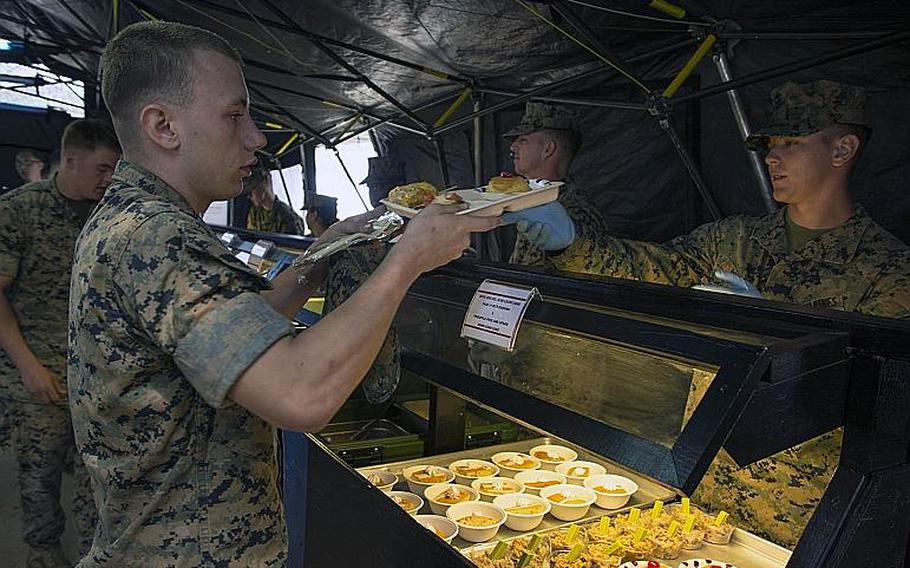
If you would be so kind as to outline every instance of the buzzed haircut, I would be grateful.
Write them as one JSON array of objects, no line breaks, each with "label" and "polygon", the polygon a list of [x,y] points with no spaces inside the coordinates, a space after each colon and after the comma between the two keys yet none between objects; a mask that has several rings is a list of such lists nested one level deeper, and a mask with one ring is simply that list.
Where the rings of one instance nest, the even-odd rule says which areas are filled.
[{"label": "buzzed haircut", "polygon": [[239,52],[219,35],[201,28],[173,22],[154,21],[137,23],[126,27],[108,43],[101,57],[102,79],[102,95],[119,134],[125,141],[134,139],[137,126],[135,113],[148,103],[159,102],[181,106],[191,103],[193,77],[192,70],[194,51],[210,51],[222,54],[243,64]]},{"label": "buzzed haircut", "polygon": [[64,129],[61,140],[61,148],[64,152],[71,149],[80,148],[92,152],[101,147],[111,149],[119,153],[123,153],[117,136],[112,126],[105,121],[94,119],[79,119],[68,124]]}]

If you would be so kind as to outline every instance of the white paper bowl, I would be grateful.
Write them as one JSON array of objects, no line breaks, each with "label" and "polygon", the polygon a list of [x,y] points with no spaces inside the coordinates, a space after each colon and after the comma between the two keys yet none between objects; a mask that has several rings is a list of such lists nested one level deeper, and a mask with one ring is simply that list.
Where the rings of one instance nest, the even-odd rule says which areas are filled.
[{"label": "white paper bowl", "polygon": [[[583,485],[583,481],[588,477],[596,475],[601,475],[606,473],[606,469],[601,465],[593,462],[585,461],[571,461],[556,466],[555,471],[566,476],[569,483],[577,485]],[[586,468],[588,475],[581,475],[580,468]]]},{"label": "white paper bowl", "polygon": [[[549,444],[535,446],[530,451],[530,455],[540,461],[542,469],[553,471],[555,467],[563,463],[574,461],[578,459],[578,454],[570,448],[564,446]],[[537,452],[545,452],[554,455],[559,456],[559,460],[547,459],[537,455]]]},{"label": "white paper bowl", "polygon": [[[497,465],[489,461],[474,459],[460,459],[449,464],[449,469],[453,471],[457,483],[464,485],[470,485],[476,479],[495,476],[499,475],[500,469]],[[465,475],[458,472],[458,469],[463,466],[472,467],[472,468],[484,466],[492,469],[492,473],[488,473],[481,475]]]},{"label": "white paper bowl", "polygon": [[444,516],[448,508],[453,504],[442,503],[437,500],[442,494],[452,488],[457,488],[457,490],[470,496],[466,500],[460,502],[468,502],[480,500],[480,495],[476,490],[470,487],[458,484],[445,483],[441,483],[426,488],[424,495],[433,514]]},{"label": "white paper bowl", "polygon": [[[522,493],[526,490],[521,482],[514,479],[503,477],[488,477],[474,480],[470,486],[479,493],[481,500],[491,502],[500,495]],[[501,484],[507,491],[506,493],[496,492],[488,492],[483,489],[483,485],[491,483]]]},{"label": "white paper bowl", "polygon": [[[547,513],[551,511],[551,502],[536,495],[522,494],[510,494],[496,497],[492,503],[505,511],[507,515],[505,525],[510,529],[517,531],[529,531],[538,527]],[[527,514],[514,513],[506,510],[513,507],[526,505],[539,504],[545,508],[539,513]]]},{"label": "white paper bowl", "polygon": [[[594,490],[596,496],[596,500],[595,504],[599,507],[605,509],[617,509],[626,505],[634,493],[639,489],[637,484],[632,480],[622,476],[610,474],[603,474],[589,477],[584,480],[583,486]],[[598,492],[594,487],[600,486],[611,488],[619,486],[626,490],[622,493],[604,493]]]},{"label": "white paper bowl", "polygon": [[[401,508],[411,515],[416,515],[422,507],[424,503],[423,499],[419,496],[412,493],[401,491],[391,491],[386,494],[390,497],[389,498],[394,500],[395,497],[400,498],[414,505],[406,508],[402,506]],[[394,504],[401,506],[396,503]]]},{"label": "white paper bowl", "polygon": [[[493,538],[507,518],[506,513],[500,508],[492,504],[480,501],[465,503],[461,503],[450,506],[445,516],[457,524],[461,538],[470,542],[484,542]],[[459,520],[472,515],[479,515],[495,519],[496,523],[490,526],[482,527],[476,527],[464,524]]]},{"label": "white paper bowl", "polygon": [[526,493],[538,495],[544,487],[534,487],[527,484],[544,481],[557,481],[554,485],[567,483],[567,478],[563,475],[554,471],[544,469],[521,472],[516,474],[514,479],[521,482],[524,486]]},{"label": "white paper bowl", "polygon": [[[418,495],[423,496],[426,488],[437,483],[450,483],[455,479],[455,475],[446,468],[439,466],[429,466],[425,464],[406,467],[402,472],[402,476],[404,477],[411,492]],[[441,473],[445,473],[445,480],[441,482],[424,482],[416,480],[411,477],[414,473],[425,469],[428,467],[434,467]]]},{"label": "white paper bowl", "polygon": [[[584,517],[588,512],[591,506],[596,500],[596,493],[592,490],[578,485],[570,484],[563,484],[544,488],[540,492],[540,496],[551,503],[551,514],[558,519],[564,521],[575,521]],[[558,493],[562,494],[569,498],[579,498],[584,501],[578,504],[568,504],[558,503],[550,500],[550,496]]]},{"label": "white paper bowl", "polygon": [[[538,470],[541,466],[541,461],[527,454],[519,452],[501,452],[492,456],[491,461],[501,469],[500,475],[512,478],[518,473],[525,471]],[[531,464],[527,467],[516,467],[504,462],[511,459],[518,459]]]},{"label": "white paper bowl", "polygon": [[[453,540],[458,534],[459,530],[457,524],[444,516],[434,515],[416,515],[415,520],[431,532],[443,539],[446,543],[451,544]],[[435,531],[439,531],[440,535]]]},{"label": "white paper bowl", "polygon": [[[361,475],[371,482],[375,486],[384,492],[389,492],[397,482],[398,478],[397,474],[383,470],[365,470],[360,471]],[[374,477],[379,479],[371,479]]]}]

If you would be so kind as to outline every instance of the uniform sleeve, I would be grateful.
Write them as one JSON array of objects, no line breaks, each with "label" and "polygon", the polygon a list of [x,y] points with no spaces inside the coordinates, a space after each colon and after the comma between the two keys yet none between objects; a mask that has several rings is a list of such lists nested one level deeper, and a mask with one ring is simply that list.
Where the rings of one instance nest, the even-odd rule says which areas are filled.
[{"label": "uniform sleeve", "polygon": [[18,275],[19,265],[28,242],[26,231],[30,225],[28,219],[24,217],[23,213],[18,205],[18,200],[8,198],[0,198],[0,275],[16,278]]},{"label": "uniform sleeve", "polygon": [[598,235],[589,235],[579,238],[561,254],[551,257],[557,268],[568,271],[588,273],[649,282],[687,287],[708,281],[712,278],[721,249],[730,245],[728,231],[721,223],[711,223],[702,226],[691,233],[673,240],[666,244],[661,244],[615,238],[605,233]]},{"label": "uniform sleeve", "polygon": [[255,360],[277,340],[294,332],[289,320],[270,307],[258,293],[264,287],[258,277],[231,263],[221,245],[175,215],[154,216],[135,232],[120,262],[121,286],[131,294],[137,324],[150,339],[172,357],[186,378],[207,402],[214,407],[220,406],[236,380]]}]

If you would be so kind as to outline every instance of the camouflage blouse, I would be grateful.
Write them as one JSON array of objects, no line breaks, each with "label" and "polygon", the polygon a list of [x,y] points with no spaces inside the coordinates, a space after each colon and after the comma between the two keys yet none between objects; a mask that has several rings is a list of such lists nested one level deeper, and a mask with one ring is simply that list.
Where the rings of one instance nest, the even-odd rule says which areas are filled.
[{"label": "camouflage blouse", "polygon": [[[591,240],[607,232],[607,224],[595,207],[586,201],[570,177],[560,189],[558,201],[563,205],[575,224],[577,237],[584,240]],[[510,258],[509,263],[530,266],[553,268],[555,264],[545,252],[532,245],[523,234],[518,233],[516,243]]]},{"label": "camouflage blouse", "polygon": [[76,249],[70,311],[70,399],[76,441],[93,481],[100,520],[92,549],[78,566],[283,566],[287,545],[284,521],[277,485],[273,426],[226,398],[233,384],[255,359],[277,340],[293,332],[290,322],[270,307],[258,294],[269,284],[232,256],[179,193],[145,170],[121,160],[111,186],[81,234]]},{"label": "camouflage blouse", "polygon": [[[710,282],[716,269],[732,272],[753,283],[768,299],[894,318],[910,318],[910,248],[875,223],[860,207],[848,221],[791,252],[787,244],[785,209],[764,218],[737,216],[703,226],[664,245],[618,239],[603,234],[594,239],[580,239],[553,260],[560,269],[684,286]],[[722,448],[694,494],[695,500],[711,511],[727,510],[735,524],[789,548],[795,545],[834,474],[840,455],[842,433],[839,429],[741,468]]]},{"label": "camouflage blouse", "polygon": [[[66,380],[67,318],[69,299],[70,272],[76,240],[94,205],[91,201],[78,202],[65,198],[58,190],[54,180],[44,180],[23,186],[0,197],[0,274],[13,278],[5,293],[18,321],[21,333],[30,349],[41,362],[58,376],[62,382]],[[34,398],[26,391],[15,367],[4,352],[0,350],[0,387],[10,399],[34,403]],[[59,404],[66,404],[65,398]]]},{"label": "camouflage blouse", "polygon": [[286,204],[276,197],[272,210],[268,210],[251,203],[247,216],[247,228],[251,230],[304,236],[306,230],[304,221]]}]

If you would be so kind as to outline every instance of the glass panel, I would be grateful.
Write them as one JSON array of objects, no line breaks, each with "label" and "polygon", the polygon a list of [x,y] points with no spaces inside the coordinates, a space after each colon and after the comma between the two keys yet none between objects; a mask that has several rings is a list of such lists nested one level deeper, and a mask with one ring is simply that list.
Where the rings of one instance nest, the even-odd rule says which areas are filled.
[{"label": "glass panel", "polygon": [[523,322],[514,353],[466,341],[458,337],[463,317],[463,308],[413,299],[408,297],[401,313],[400,332],[403,345],[430,356],[594,419],[668,447],[672,446],[713,379],[717,369],[707,365],[677,360],[636,348],[566,332],[529,321]]}]

